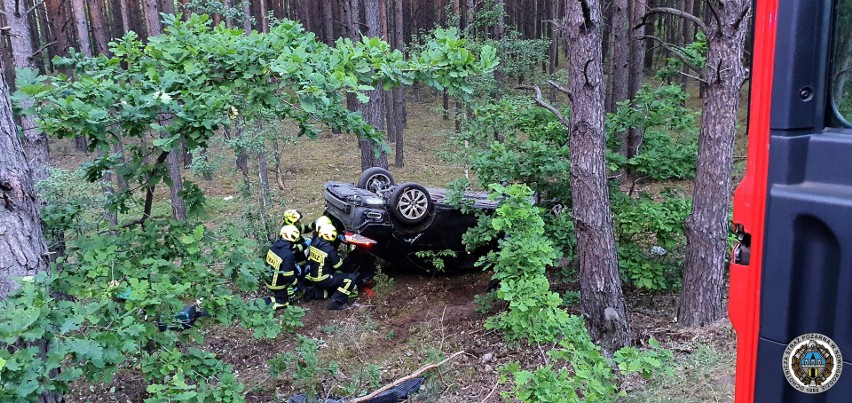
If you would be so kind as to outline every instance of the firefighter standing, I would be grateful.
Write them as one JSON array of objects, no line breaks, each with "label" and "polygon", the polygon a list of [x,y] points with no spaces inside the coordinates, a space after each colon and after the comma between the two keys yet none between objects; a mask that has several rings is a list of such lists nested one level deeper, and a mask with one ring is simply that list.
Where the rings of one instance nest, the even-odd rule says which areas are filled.
[{"label": "firefighter standing", "polygon": [[298,284],[297,277],[298,273],[296,263],[297,259],[294,253],[294,245],[298,243],[301,238],[301,233],[295,225],[284,225],[279,232],[280,239],[274,242],[265,256],[265,262],[269,271],[265,280],[266,287],[273,295],[263,299],[267,304],[271,304],[276,310],[287,306],[294,295]]},{"label": "firefighter standing", "polygon": [[340,310],[345,309],[348,300],[357,296],[355,281],[355,275],[351,273],[344,273],[337,271],[343,264],[343,260],[338,254],[334,243],[337,239],[337,232],[335,226],[320,224],[315,230],[315,235],[309,248],[308,266],[305,278],[314,286],[305,291],[305,299],[324,298],[331,292],[331,300],[328,306],[328,310]]}]

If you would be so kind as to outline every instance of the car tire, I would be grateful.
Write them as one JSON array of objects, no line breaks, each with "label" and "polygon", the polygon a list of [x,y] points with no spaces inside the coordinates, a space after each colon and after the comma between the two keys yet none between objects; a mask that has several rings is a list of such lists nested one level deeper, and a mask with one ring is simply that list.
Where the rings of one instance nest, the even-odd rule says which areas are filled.
[{"label": "car tire", "polygon": [[388,201],[388,206],[391,214],[399,223],[409,226],[421,224],[433,215],[434,208],[434,204],[427,189],[419,184],[411,182],[407,182],[397,186],[390,195]]},{"label": "car tire", "polygon": [[376,193],[390,189],[395,183],[392,175],[388,170],[378,167],[372,167],[363,171],[359,177],[357,187],[369,190]]}]

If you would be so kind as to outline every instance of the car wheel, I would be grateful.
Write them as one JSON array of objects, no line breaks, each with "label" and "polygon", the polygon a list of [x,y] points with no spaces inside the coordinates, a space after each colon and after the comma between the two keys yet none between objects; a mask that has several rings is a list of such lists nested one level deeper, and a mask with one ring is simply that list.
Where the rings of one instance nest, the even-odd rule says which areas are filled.
[{"label": "car wheel", "polygon": [[378,167],[374,167],[364,170],[360,175],[357,187],[365,189],[375,193],[379,193],[387,190],[395,184],[394,180],[390,172],[385,169]]},{"label": "car wheel", "polygon": [[388,200],[389,208],[393,217],[403,224],[408,225],[416,225],[422,223],[432,214],[434,206],[429,193],[426,188],[418,184],[412,182],[408,182],[398,185],[392,192]]}]

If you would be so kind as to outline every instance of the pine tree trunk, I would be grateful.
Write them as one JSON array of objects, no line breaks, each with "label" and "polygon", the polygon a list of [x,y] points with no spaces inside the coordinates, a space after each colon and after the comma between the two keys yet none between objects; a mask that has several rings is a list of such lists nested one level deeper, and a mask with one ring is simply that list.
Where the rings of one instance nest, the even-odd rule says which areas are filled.
[{"label": "pine tree trunk", "polygon": [[[6,22],[10,29],[10,39],[12,54],[15,63],[15,67],[33,69],[35,68],[32,57],[33,43],[30,34],[29,23],[24,5],[17,0],[3,0]],[[29,115],[21,115],[21,124],[24,136],[23,147],[27,160],[27,164],[30,168],[33,182],[36,183],[48,177],[49,155],[48,141],[47,136],[39,131],[34,118]],[[20,107],[25,108],[29,107],[33,102],[26,101]]]},{"label": "pine tree trunk", "polygon": [[243,29],[246,34],[250,34],[252,30],[251,17],[251,9],[249,1],[242,1],[241,4],[243,15]]},{"label": "pine tree trunk", "polygon": [[[651,72],[653,69],[654,52],[656,48],[656,45],[652,39],[645,39],[645,48],[644,69]],[[651,15],[646,21],[645,31],[647,36],[656,36],[655,28],[656,20],[658,19],[658,15]],[[648,10],[657,6],[657,0],[648,0],[646,6]]]},{"label": "pine tree trunk", "polygon": [[0,227],[3,231],[3,236],[0,240],[0,300],[4,299],[8,293],[16,289],[17,285],[12,278],[17,277],[32,276],[49,270],[47,255],[47,248],[42,231],[31,173],[23,152],[23,148],[18,136],[9,99],[9,90],[4,80],[0,79]]},{"label": "pine tree trunk", "polygon": [[[494,26],[493,33],[493,38],[496,43],[500,45],[505,33],[505,27],[504,16],[499,17]],[[502,89],[505,84],[505,75],[501,65],[494,69],[494,78],[497,83],[498,90],[498,94],[502,93]],[[497,0],[495,4],[496,8],[505,8],[505,0]],[[498,56],[502,56],[503,52],[498,47]]]},{"label": "pine tree trunk", "polygon": [[569,90],[572,94],[569,142],[571,153],[570,164],[574,222],[579,260],[579,277],[581,296],[581,311],[586,319],[591,337],[609,353],[630,344],[631,337],[618,267],[607,182],[607,170],[605,158],[606,144],[604,124],[604,101],[602,88],[603,78],[602,74],[601,9],[598,0],[569,0],[563,31],[566,35],[569,57]]},{"label": "pine tree trunk", "polygon": [[95,43],[94,49],[97,54],[102,54],[109,57],[110,55],[108,47],[109,38],[108,31],[107,18],[104,6],[103,0],[91,0],[88,2],[89,6],[89,14],[91,21],[93,35]]},{"label": "pine tree trunk", "polygon": [[93,53],[89,33],[89,29],[88,25],[85,0],[72,0],[72,5],[77,36],[79,47],[78,51],[87,57],[92,57]]},{"label": "pine tree trunk", "polygon": [[734,140],[736,135],[736,123],[742,85],[746,77],[743,61],[744,43],[749,25],[751,0],[724,0],[716,8],[721,26],[713,19],[709,27],[707,61],[702,77],[706,95],[703,100],[703,108],[692,212],[686,221],[685,230],[687,244],[683,282],[678,319],[682,326],[704,326],[724,316],[722,301],[723,273],[727,248],[728,216]]},{"label": "pine tree trunk", "polygon": [[259,8],[258,12],[259,14],[259,18],[258,23],[262,33],[269,33],[269,25],[268,10],[266,0],[259,0],[257,1]]},{"label": "pine tree trunk", "polygon": [[50,29],[51,35],[48,39],[48,43],[53,42],[48,48],[50,56],[68,56],[68,49],[74,46],[76,35],[73,22],[73,16],[69,2],[62,0],[46,0],[47,12],[50,23]]},{"label": "pine tree trunk", "polygon": [[333,19],[333,7],[334,2],[331,0],[323,0],[322,4],[323,8],[323,13],[324,35],[325,41],[328,46],[333,46],[335,41]]},{"label": "pine tree trunk", "polygon": [[182,166],[181,161],[180,148],[176,146],[169,154],[166,161],[169,175],[171,181],[170,194],[172,206],[173,218],[179,221],[186,221],[187,215],[185,203],[180,194],[183,188],[182,183],[181,168]]},{"label": "pine tree trunk", "polygon": [[[385,104],[380,82],[377,88],[366,93],[370,99],[368,103],[359,105],[359,109],[366,122],[379,131],[384,131],[385,127]],[[368,140],[359,140],[359,145],[361,152],[361,162],[362,170],[374,166],[388,169],[387,154],[381,150],[377,156],[374,152],[372,142]],[[376,37],[381,36],[381,28],[379,4],[379,0],[364,0],[364,7],[367,30],[367,35],[371,37]]]},{"label": "pine tree trunk", "polygon": [[[644,56],[645,48],[642,40],[638,40],[631,41],[630,52],[630,79],[629,90],[630,98],[633,99],[643,84],[644,78]],[[637,128],[630,128],[627,140],[627,157],[630,158],[637,156],[643,140],[643,134],[641,130]],[[645,13],[645,5],[644,0],[631,0],[631,25],[635,27],[640,24]],[[646,25],[633,32],[631,36],[633,38],[645,35]]]},{"label": "pine tree trunk", "polygon": [[174,0],[161,0],[159,5],[159,9],[161,13],[168,14],[175,14],[175,9]]},{"label": "pine tree trunk", "polygon": [[158,36],[161,32],[160,17],[159,15],[158,0],[143,0],[144,16],[146,30],[148,37]]},{"label": "pine tree trunk", "polygon": [[[631,39],[628,18],[628,0],[614,0],[612,4],[612,51],[611,55],[612,75],[610,79],[612,83],[612,113],[616,111],[618,103],[627,100],[629,96],[629,71]],[[616,134],[620,141],[620,153],[626,157],[628,153],[628,147],[627,130]]]},{"label": "pine tree trunk", "polygon": [[[400,168],[404,166],[404,130],[407,125],[406,109],[404,89],[398,86],[392,90],[394,103],[394,111],[396,128],[395,161],[395,166]],[[404,23],[403,14],[403,0],[394,0],[394,48],[404,52],[403,27]]]},{"label": "pine tree trunk", "polygon": [[120,7],[121,19],[122,29],[125,34],[131,30],[130,25],[130,21],[128,4],[127,0],[120,0],[119,7]]}]

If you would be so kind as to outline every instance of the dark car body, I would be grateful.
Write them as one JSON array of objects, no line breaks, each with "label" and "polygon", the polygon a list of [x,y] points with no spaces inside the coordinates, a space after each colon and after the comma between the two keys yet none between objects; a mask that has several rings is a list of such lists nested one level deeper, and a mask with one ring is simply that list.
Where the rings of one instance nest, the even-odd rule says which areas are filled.
[{"label": "dark car body", "polygon": [[[351,183],[329,182],[325,184],[326,213],[340,229],[362,235],[376,241],[365,250],[372,255],[388,262],[400,269],[415,268],[430,271],[437,269],[434,261],[436,253],[442,259],[444,268],[450,270],[474,267],[478,258],[490,248],[483,248],[471,252],[465,251],[461,236],[478,221],[474,213],[464,213],[446,202],[446,189],[427,188],[431,204],[428,212],[421,223],[414,224],[401,222],[388,210],[392,207],[388,200],[392,187],[378,194]],[[488,199],[486,192],[466,192],[465,197],[473,209],[492,212],[496,206],[496,202]],[[418,252],[436,252],[431,256],[417,256]]]}]

